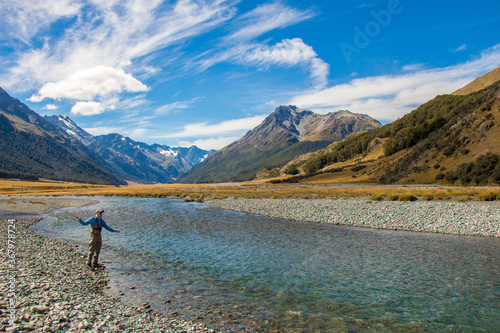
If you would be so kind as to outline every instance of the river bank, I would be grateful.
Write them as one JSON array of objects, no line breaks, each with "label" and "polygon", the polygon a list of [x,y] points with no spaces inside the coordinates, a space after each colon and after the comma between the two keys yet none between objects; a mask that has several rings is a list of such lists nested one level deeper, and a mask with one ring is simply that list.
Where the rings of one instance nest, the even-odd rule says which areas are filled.
[{"label": "river bank", "polygon": [[[78,331],[111,332],[212,332],[203,325],[180,320],[176,320],[153,313],[148,304],[136,308],[125,304],[103,293],[108,281],[106,270],[89,270],[85,265],[85,257],[69,244],[40,236],[27,228],[38,222],[41,218],[27,218],[19,219],[12,216],[0,219],[0,233],[2,258],[0,272],[4,282],[0,285],[0,331],[13,332],[74,332]],[[67,198],[1,198],[0,203],[0,211],[13,211],[19,214],[43,214],[59,208],[71,206],[81,207],[98,201]]]},{"label": "river bank", "polygon": [[300,221],[382,229],[425,232],[477,236],[500,237],[500,206],[498,202],[468,202],[464,203],[443,201],[416,201],[412,202],[390,201],[376,201],[349,199],[264,199],[226,198],[226,199],[206,201],[207,205],[224,209]]}]

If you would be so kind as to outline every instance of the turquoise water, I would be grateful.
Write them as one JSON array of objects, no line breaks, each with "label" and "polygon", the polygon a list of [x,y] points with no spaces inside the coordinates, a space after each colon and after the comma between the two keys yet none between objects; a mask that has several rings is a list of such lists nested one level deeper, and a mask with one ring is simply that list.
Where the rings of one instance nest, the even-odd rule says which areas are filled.
[{"label": "turquoise water", "polygon": [[[178,200],[127,198],[97,198],[105,211],[104,218],[111,227],[121,229],[121,234],[104,232],[101,258],[110,272],[109,292],[136,306],[149,302],[155,311],[180,318],[205,322],[208,326],[222,331],[303,332],[498,332],[500,325],[500,239],[378,230],[296,222],[222,210],[197,203],[186,203]],[[69,241],[85,252],[89,231],[65,213],[57,212],[32,228],[40,234]],[[96,206],[64,210],[87,217],[93,216]]]}]

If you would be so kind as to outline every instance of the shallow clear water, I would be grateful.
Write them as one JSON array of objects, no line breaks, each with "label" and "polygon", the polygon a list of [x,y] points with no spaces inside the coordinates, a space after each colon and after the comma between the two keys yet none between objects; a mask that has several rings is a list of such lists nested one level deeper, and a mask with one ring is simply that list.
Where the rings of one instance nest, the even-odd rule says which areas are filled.
[{"label": "shallow clear water", "polygon": [[[186,203],[178,200],[127,198],[98,198],[104,211],[104,219],[110,226],[122,230],[120,234],[103,231],[103,246],[101,258],[110,272],[109,292],[134,305],[149,302],[155,311],[185,319],[203,321],[210,327],[225,331],[346,332],[432,332],[443,331],[466,332],[497,332],[500,325],[500,239],[378,230],[296,222],[222,210],[197,203]],[[48,218],[31,228],[40,234],[76,243],[86,253],[89,230],[65,213],[57,210]],[[95,206],[64,211],[87,217],[94,215]]]}]

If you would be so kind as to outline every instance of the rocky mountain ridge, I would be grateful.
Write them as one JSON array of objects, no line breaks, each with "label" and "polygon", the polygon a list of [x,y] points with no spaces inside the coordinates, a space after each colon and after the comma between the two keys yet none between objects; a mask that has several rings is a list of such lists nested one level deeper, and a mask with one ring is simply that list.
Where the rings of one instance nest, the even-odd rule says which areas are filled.
[{"label": "rocky mountain ridge", "polygon": [[45,117],[48,121],[58,126],[69,135],[78,140],[88,148],[97,159],[110,170],[126,180],[141,183],[171,183],[194,166],[200,163],[214,151],[205,151],[195,146],[187,148],[181,147],[174,148],[164,145],[155,144],[151,145],[133,140],[120,134],[114,133],[103,135],[93,136],[81,128],[66,115]]},{"label": "rocky mountain ridge", "polygon": [[124,180],[114,175],[91,156],[90,151],[79,141],[69,136],[54,125],[46,120],[17,99],[13,98],[4,90],[0,87],[0,170],[13,171],[31,175],[40,178],[45,178],[54,180],[118,185],[125,184]]},{"label": "rocky mountain ridge", "polygon": [[211,155],[206,161],[197,166],[181,177],[179,181],[185,183],[212,182],[242,181],[253,179],[261,168],[272,168],[284,164],[297,155],[306,152],[323,148],[335,141],[340,140],[349,134],[373,129],[381,126],[379,122],[366,115],[355,114],[345,110],[321,115],[309,110],[300,109],[295,106],[288,105],[278,107],[259,125],[236,141]]}]

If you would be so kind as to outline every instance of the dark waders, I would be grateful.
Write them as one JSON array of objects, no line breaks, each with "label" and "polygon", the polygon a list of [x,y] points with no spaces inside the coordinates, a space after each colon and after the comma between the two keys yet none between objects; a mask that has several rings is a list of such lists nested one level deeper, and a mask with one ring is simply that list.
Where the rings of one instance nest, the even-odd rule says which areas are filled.
[{"label": "dark waders", "polygon": [[88,260],[87,265],[90,267],[96,267],[98,263],[98,259],[102,244],[101,229],[102,231],[102,223],[103,222],[99,223],[99,219],[95,218],[97,223],[91,225],[91,229],[89,237],[89,247]]}]

